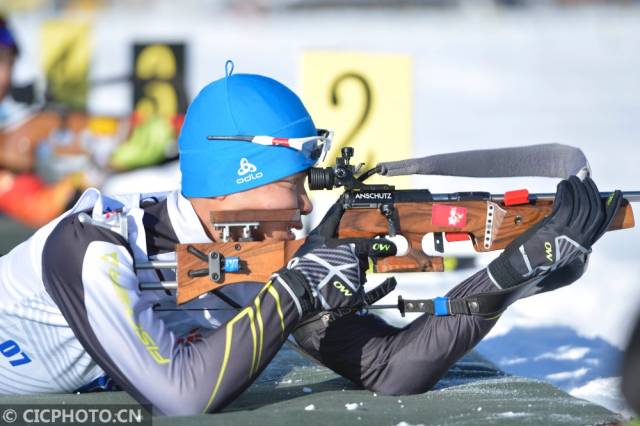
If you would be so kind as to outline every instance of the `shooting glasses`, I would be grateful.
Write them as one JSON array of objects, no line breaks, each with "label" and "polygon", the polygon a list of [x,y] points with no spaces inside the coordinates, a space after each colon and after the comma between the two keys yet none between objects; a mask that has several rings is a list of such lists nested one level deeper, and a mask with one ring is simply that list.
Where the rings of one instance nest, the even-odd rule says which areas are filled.
[{"label": "shooting glasses", "polygon": [[268,136],[207,136],[207,140],[228,140],[256,143],[262,145],[281,146],[291,148],[299,151],[309,159],[315,162],[324,160],[326,155],[330,149],[333,136],[333,131],[323,129],[319,129],[316,136],[300,138],[280,138]]}]

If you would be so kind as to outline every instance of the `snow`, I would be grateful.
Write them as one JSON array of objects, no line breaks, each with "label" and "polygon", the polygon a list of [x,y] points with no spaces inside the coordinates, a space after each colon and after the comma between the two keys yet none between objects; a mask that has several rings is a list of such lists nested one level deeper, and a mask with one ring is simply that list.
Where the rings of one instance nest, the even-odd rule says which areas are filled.
[{"label": "snow", "polygon": [[575,416],[573,416],[569,414],[563,414],[553,413],[549,416],[556,421],[565,422],[569,424],[579,424],[580,419]]},{"label": "snow", "polygon": [[580,387],[571,389],[569,393],[573,396],[591,401],[609,408],[616,412],[620,413],[627,417],[631,417],[633,414],[623,401],[620,392],[620,377],[608,377],[606,378],[597,378]]},{"label": "snow", "polygon": [[[589,338],[579,335],[577,331],[568,327],[546,326],[547,327],[525,328],[515,327],[506,334],[482,341],[476,348],[482,355],[494,361],[498,367],[510,374],[537,378],[547,381],[568,392],[586,385],[592,381],[604,377],[612,377],[619,373],[618,361],[621,356],[621,351],[602,338]],[[616,404],[606,406],[617,411],[617,407],[621,405],[620,401]],[[602,399],[593,400],[597,402]]]},{"label": "snow", "polygon": [[509,412],[505,412],[496,414],[496,416],[500,417],[509,418],[524,417],[529,415],[528,413],[524,412],[517,412],[507,411]]}]

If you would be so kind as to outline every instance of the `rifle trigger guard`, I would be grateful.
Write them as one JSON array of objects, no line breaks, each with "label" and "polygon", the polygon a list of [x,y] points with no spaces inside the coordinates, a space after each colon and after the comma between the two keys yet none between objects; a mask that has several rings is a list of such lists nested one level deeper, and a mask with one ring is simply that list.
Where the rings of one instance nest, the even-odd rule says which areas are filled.
[{"label": "rifle trigger guard", "polygon": [[394,204],[382,204],[379,208],[381,213],[384,215],[387,221],[389,232],[389,236],[394,237],[400,232],[400,226],[396,210]]},{"label": "rifle trigger guard", "polygon": [[443,232],[434,232],[434,242],[435,250],[439,253],[443,254],[444,252],[444,247]]}]

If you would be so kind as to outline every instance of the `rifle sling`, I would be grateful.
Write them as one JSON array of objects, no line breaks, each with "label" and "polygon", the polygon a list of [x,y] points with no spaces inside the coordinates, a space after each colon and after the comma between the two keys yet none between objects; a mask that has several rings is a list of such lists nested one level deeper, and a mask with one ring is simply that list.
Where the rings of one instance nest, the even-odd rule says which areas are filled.
[{"label": "rifle sling", "polygon": [[366,293],[365,300],[367,305],[372,305],[394,290],[397,284],[395,277],[389,277],[384,281],[376,287]]},{"label": "rifle sling", "polygon": [[560,144],[541,144],[528,146],[467,151],[434,155],[421,158],[379,163],[380,175],[394,176],[420,174],[425,175],[463,176],[470,177],[502,177],[533,176],[566,178],[572,175],[581,175],[589,172],[589,164],[583,152],[578,148]]},{"label": "rifle sling", "polygon": [[447,297],[439,297],[432,299],[415,299],[407,300],[399,296],[398,301],[398,308],[402,316],[408,312],[418,312],[436,316],[465,315],[473,315],[488,318],[492,318],[501,314],[506,308],[517,300],[531,294],[531,289],[541,280],[530,280],[522,284],[495,292],[481,293],[458,299],[451,299]]}]

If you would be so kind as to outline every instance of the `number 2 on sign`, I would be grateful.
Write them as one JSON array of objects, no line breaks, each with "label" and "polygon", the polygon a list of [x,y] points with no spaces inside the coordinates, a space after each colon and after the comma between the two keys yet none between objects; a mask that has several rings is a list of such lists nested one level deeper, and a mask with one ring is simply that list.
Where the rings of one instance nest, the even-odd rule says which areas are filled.
[{"label": "number 2 on sign", "polygon": [[[0,343],[0,354],[7,358],[15,358],[17,359],[10,359],[9,361],[12,366],[17,366],[29,363],[31,360],[27,354],[21,351],[20,347],[14,340],[8,340]],[[16,358],[20,354],[21,357]]]}]

